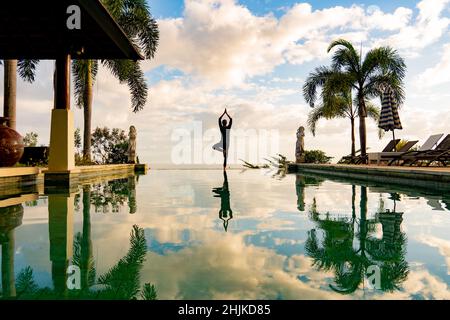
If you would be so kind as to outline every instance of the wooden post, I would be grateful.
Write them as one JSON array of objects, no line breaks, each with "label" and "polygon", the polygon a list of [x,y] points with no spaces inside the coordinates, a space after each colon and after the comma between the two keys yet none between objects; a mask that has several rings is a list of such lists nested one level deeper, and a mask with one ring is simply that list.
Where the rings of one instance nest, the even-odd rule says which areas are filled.
[{"label": "wooden post", "polygon": [[[61,54],[56,61],[55,81],[54,86],[55,91],[54,100],[54,108],[52,111],[52,116],[50,138],[49,169],[46,175],[46,184],[48,185],[58,179],[70,181],[70,172],[75,168],[74,151],[74,123],[73,114],[70,108],[70,66],[71,58],[69,54]],[[54,177],[51,179],[49,173],[63,173],[64,177]]]},{"label": "wooden post", "polygon": [[71,58],[69,54],[64,54],[56,60],[55,88],[54,109],[70,109],[70,64]]},{"label": "wooden post", "polygon": [[4,117],[9,119],[7,120],[8,125],[11,129],[16,130],[16,97],[17,75],[17,60],[4,60]]}]

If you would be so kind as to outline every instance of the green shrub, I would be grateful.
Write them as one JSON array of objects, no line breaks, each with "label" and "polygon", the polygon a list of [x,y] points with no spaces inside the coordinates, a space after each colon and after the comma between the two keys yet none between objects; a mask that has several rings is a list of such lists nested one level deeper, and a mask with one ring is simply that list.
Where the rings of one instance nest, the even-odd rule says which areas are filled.
[{"label": "green shrub", "polygon": [[318,150],[311,150],[305,152],[305,163],[320,164],[328,164],[333,158],[326,155],[324,151]]}]

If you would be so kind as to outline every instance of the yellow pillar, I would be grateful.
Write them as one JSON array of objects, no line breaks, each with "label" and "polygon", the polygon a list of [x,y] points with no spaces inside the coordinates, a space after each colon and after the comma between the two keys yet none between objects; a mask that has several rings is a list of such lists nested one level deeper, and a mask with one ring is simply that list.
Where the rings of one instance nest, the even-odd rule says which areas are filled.
[{"label": "yellow pillar", "polygon": [[74,119],[72,111],[67,109],[54,109],[52,112],[50,140],[49,169],[49,172],[69,172],[75,168],[74,147]]},{"label": "yellow pillar", "polygon": [[62,54],[56,61],[55,79],[54,88],[55,92],[54,99],[54,108],[52,114],[50,140],[49,169],[49,173],[67,173],[74,169],[75,165],[74,154],[74,119],[73,114],[70,110],[70,66],[71,58],[69,54]]},{"label": "yellow pillar", "polygon": [[74,203],[74,195],[48,195],[49,226],[50,252],[50,259],[52,263],[52,275],[55,291],[62,293],[66,291],[67,269],[73,253],[73,225]]}]

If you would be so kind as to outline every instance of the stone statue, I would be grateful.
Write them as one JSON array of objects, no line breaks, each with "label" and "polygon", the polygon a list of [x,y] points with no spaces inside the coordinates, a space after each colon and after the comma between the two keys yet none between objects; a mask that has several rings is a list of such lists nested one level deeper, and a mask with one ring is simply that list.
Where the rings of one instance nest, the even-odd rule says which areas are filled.
[{"label": "stone statue", "polygon": [[303,163],[305,160],[305,149],[304,145],[305,129],[302,125],[298,130],[297,133],[296,153],[296,163]]},{"label": "stone statue", "polygon": [[137,162],[136,148],[136,144],[137,132],[135,127],[133,126],[131,126],[129,132],[129,137],[128,156],[128,163],[132,164],[136,164]]}]

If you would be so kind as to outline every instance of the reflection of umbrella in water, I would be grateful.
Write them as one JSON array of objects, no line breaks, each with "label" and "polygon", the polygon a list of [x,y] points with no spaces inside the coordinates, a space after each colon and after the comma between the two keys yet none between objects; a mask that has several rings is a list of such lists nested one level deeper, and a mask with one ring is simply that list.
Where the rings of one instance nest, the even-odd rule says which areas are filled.
[{"label": "reflection of umbrella in water", "polygon": [[219,212],[219,217],[223,222],[224,228],[226,232],[227,232],[229,221],[233,219],[233,213],[231,209],[230,200],[230,191],[229,191],[227,175],[226,171],[223,172],[224,178],[224,182],[222,187],[215,188],[214,187],[212,191],[215,193],[214,197],[220,197],[221,199],[221,208]]},{"label": "reflection of umbrella in water", "polygon": [[404,214],[402,213],[397,213],[396,210],[396,203],[397,201],[401,201],[401,197],[400,196],[398,193],[391,193],[389,199],[394,201],[394,206],[393,211],[391,211],[388,209],[387,208],[386,213],[391,213]]},{"label": "reflection of umbrella in water", "polygon": [[401,200],[399,193],[391,193],[389,199],[394,201],[394,206],[392,211],[388,209],[384,212],[379,212],[379,220],[382,225],[383,233],[383,238],[386,244],[394,245],[395,243],[400,241],[403,235],[400,227],[403,221],[403,212],[396,212],[396,202]]},{"label": "reflection of umbrella in water", "polygon": [[386,131],[392,131],[393,135],[393,140],[395,140],[395,129],[401,130],[403,129],[401,123],[399,116],[398,109],[398,104],[395,98],[394,93],[391,88],[387,87],[384,91],[382,95],[382,106],[379,124],[378,127]]}]

